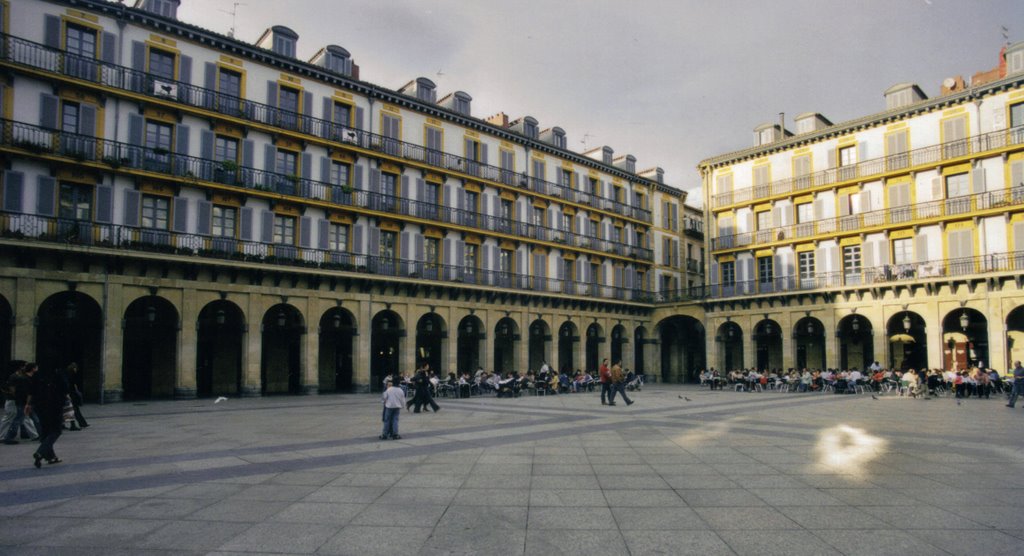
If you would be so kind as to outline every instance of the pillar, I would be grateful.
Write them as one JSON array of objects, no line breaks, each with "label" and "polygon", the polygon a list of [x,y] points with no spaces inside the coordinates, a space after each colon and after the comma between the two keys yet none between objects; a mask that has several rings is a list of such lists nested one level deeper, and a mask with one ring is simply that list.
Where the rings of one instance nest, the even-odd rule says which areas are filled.
[{"label": "pillar", "polygon": [[345,304],[354,312],[356,334],[353,338],[353,392],[369,393],[370,373],[369,363],[370,358],[372,331],[371,302],[363,300],[358,302],[355,307]]},{"label": "pillar", "polygon": [[743,360],[741,365],[745,368],[753,368],[757,365],[756,352],[756,344],[753,339],[753,324],[754,318],[748,316],[746,319],[733,319],[742,327],[741,338],[743,343],[742,348]]},{"label": "pillar", "polygon": [[12,348],[12,359],[27,361],[35,361],[36,337],[36,319],[38,308],[36,286],[36,280],[32,278],[22,277],[17,279],[14,298],[12,301],[14,317]]},{"label": "pillar", "polygon": [[785,370],[796,367],[796,344],[793,335],[794,330],[793,328],[794,322],[791,313],[785,313],[780,315],[779,324],[780,328],[782,355],[782,368]]},{"label": "pillar", "polygon": [[196,378],[198,327],[198,317],[199,309],[194,290],[187,289],[182,292],[182,301],[179,308],[180,313],[178,341],[178,359],[174,393],[175,399],[186,399],[195,398],[197,394]]},{"label": "pillar", "polygon": [[838,338],[836,334],[836,319],[833,311],[828,314],[822,316],[821,321],[824,328],[824,344],[823,348],[825,351],[823,359],[827,368],[831,368],[836,369],[840,367],[840,358]]},{"label": "pillar", "polygon": [[[721,354],[722,348],[722,343],[718,337],[718,331],[721,323],[716,320],[709,320],[706,334],[705,335],[705,342],[706,362],[709,369],[714,368],[724,375],[726,370],[722,369]],[[660,358],[658,358],[658,363],[660,366]]]},{"label": "pillar", "polygon": [[524,374],[531,370],[536,371],[539,369],[530,369],[529,352],[530,337],[529,320],[529,313],[525,312],[521,312],[510,316],[516,321],[519,335],[519,340],[514,343],[515,358],[514,367]]},{"label": "pillar", "polygon": [[318,305],[314,297],[307,298],[305,317],[305,333],[303,337],[304,348],[300,360],[302,364],[302,393],[308,395],[319,394],[319,334],[320,336]]},{"label": "pillar", "polygon": [[102,301],[102,316],[104,328],[102,342],[102,352],[101,361],[103,382],[101,392],[101,403],[121,401],[123,391],[122,378],[123,356],[123,321],[122,317],[124,313],[122,287],[118,284],[111,284],[107,282],[103,284],[104,289]]},{"label": "pillar", "polygon": [[[938,304],[933,304],[931,311],[923,310],[920,314],[924,318],[925,322],[927,353],[927,357],[926,368],[941,368],[943,361],[942,322],[941,314]],[[928,323],[934,324],[928,327]]]},{"label": "pillar", "polygon": [[260,295],[250,294],[245,304],[246,308],[245,312],[246,324],[244,330],[242,362],[243,374],[242,380],[241,397],[257,397],[261,395],[261,389],[262,329],[263,306],[260,302]]}]

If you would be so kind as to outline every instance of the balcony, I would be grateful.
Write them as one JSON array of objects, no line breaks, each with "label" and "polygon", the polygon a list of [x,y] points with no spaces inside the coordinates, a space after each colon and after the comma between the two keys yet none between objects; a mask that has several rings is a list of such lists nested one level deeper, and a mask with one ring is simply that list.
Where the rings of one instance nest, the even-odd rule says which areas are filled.
[{"label": "balcony", "polygon": [[692,273],[698,273],[703,274],[703,269],[698,260],[690,258],[686,258],[686,271]]},{"label": "balcony", "polygon": [[830,218],[773,228],[769,230],[728,235],[712,238],[710,247],[714,251],[783,242],[812,237],[817,235],[838,233],[844,235],[875,232],[896,225],[908,225],[915,222],[936,219],[950,218],[996,209],[1016,208],[1024,205],[1024,186],[1018,186],[1007,190],[992,191],[857,214]]},{"label": "balcony", "polygon": [[804,176],[779,180],[767,184],[712,195],[711,205],[716,209],[735,204],[755,201],[771,197],[799,192],[849,181],[865,181],[881,178],[884,174],[903,171],[913,167],[937,164],[944,161],[1012,146],[1024,144],[1024,125],[1009,129],[991,132],[964,139],[939,144],[861,162],[853,165],[829,169]]},{"label": "balcony", "polygon": [[422,146],[352,128],[308,115],[285,111],[269,105],[254,102],[183,82],[156,78],[150,74],[49,48],[44,45],[9,35],[0,35],[4,43],[0,51],[0,62],[124,91],[156,98],[265,125],[277,129],[285,129],[346,146],[375,152],[474,177],[528,190],[539,194],[555,196],[647,223],[652,223],[651,211],[642,208],[603,198],[596,199],[585,193],[534,177],[439,151],[429,150]]},{"label": "balcony", "polygon": [[25,247],[33,243],[58,245],[65,248],[85,247],[143,254],[158,254],[170,261],[177,255],[183,263],[195,263],[195,258],[253,264],[298,267],[328,271],[348,272],[398,278],[425,279],[464,284],[639,302],[649,302],[649,293],[637,289],[539,277],[531,275],[358,254],[205,235],[176,232],[0,211],[0,241],[17,241],[19,246]]},{"label": "balcony", "polygon": [[689,218],[684,218],[684,233],[689,236],[702,241],[704,237],[704,232],[703,221]]},{"label": "balcony", "polygon": [[[31,154],[64,157],[74,161],[102,164],[120,171],[134,170],[157,174],[179,182],[203,182],[286,195],[379,212],[422,218],[448,224],[465,226],[497,233],[507,233],[584,248],[587,238],[575,233],[527,224],[465,210],[452,209],[441,205],[349,188],[292,175],[288,175],[206,159],[97,138],[52,130],[29,124],[1,119],[0,146],[20,149]],[[653,261],[653,250],[608,241],[620,255],[628,253],[645,261]]]},{"label": "balcony", "polygon": [[942,279],[999,273],[1024,273],[1024,249],[1013,252],[1001,253],[965,258],[902,264],[889,264],[858,270],[799,277],[795,276],[775,277],[771,279],[707,285],[703,287],[703,298],[725,298],[758,294],[784,293],[863,286],[869,286],[935,279]]}]

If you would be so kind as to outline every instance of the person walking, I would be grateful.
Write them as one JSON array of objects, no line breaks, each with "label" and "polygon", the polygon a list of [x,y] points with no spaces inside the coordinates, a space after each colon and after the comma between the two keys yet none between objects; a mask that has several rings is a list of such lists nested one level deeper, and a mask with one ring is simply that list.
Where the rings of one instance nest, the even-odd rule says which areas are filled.
[{"label": "person walking", "polygon": [[612,390],[609,397],[609,405],[616,405],[614,400],[617,393],[620,395],[625,402],[627,406],[632,405],[634,402],[627,397],[625,389],[625,379],[620,362],[616,362],[611,368],[610,373],[612,384]]},{"label": "person walking", "polygon": [[385,379],[386,389],[382,395],[382,399],[384,407],[383,412],[383,429],[379,439],[384,440],[391,439],[396,440],[401,439],[398,429],[399,425],[399,418],[402,408],[406,403],[406,399],[404,391],[399,387],[394,384],[392,378]]},{"label": "person walking", "polygon": [[3,444],[17,444],[19,431],[27,434],[22,434],[23,438],[39,439],[39,432],[30,416],[26,414],[26,405],[32,389],[32,377],[36,370],[36,365],[17,360],[13,366],[17,367],[14,373],[8,377],[5,395],[7,399],[5,403],[5,409],[11,413],[9,420],[7,414],[0,429],[4,429]]},{"label": "person walking", "polygon": [[601,384],[601,405],[608,405],[608,399],[611,395],[611,376],[607,358],[604,358],[599,368],[599,380]]},{"label": "person walking", "polygon": [[412,381],[415,389],[415,393],[413,399],[405,404],[408,411],[409,406],[413,406],[413,413],[420,413],[423,406],[429,406],[436,414],[441,408],[434,400],[430,392],[431,386],[430,380],[428,376],[429,364],[424,363],[422,367],[418,370]]},{"label": "person walking", "polygon": [[78,367],[77,363],[73,362],[66,367],[66,379],[68,383],[70,400],[73,406],[75,420],[71,424],[70,430],[75,431],[88,427],[89,425],[81,411],[80,407],[83,402],[83,398],[81,390],[79,386],[80,375],[78,373]]},{"label": "person walking", "polygon": [[[33,455],[35,468],[41,468],[41,460],[45,459],[49,465],[63,462],[55,453],[53,446],[62,433],[63,409],[64,403],[68,398],[68,387],[63,374],[52,370],[35,373],[32,378],[32,390],[25,407],[26,414],[37,413],[42,429],[40,433],[42,438],[39,448]],[[33,362],[28,364],[33,370],[37,367]]]},{"label": "person walking", "polygon": [[1014,368],[1012,370],[1013,382],[1011,395],[1008,401],[1007,407],[1014,408],[1018,397],[1024,390],[1024,367],[1022,367],[1021,361],[1017,360],[1014,364]]}]

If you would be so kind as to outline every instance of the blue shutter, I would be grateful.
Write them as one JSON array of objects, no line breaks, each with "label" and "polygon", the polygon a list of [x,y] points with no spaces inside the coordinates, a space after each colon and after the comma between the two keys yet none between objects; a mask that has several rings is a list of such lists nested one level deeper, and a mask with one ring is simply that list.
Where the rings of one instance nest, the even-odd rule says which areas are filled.
[{"label": "blue shutter", "polygon": [[214,63],[206,62],[204,65],[204,87],[208,90],[204,96],[204,107],[211,109],[217,104],[215,91],[217,90],[217,67]]},{"label": "blue shutter", "polygon": [[40,123],[41,127],[54,130],[58,129],[59,101],[56,96],[43,93],[40,100]]},{"label": "blue shutter", "polygon": [[128,141],[131,146],[143,146],[143,137],[144,121],[142,116],[131,112],[128,117],[129,130],[128,133]]},{"label": "blue shutter", "polygon": [[214,144],[215,136],[213,132],[209,130],[204,129],[200,131],[200,157],[206,160],[214,160]]},{"label": "blue shutter", "polygon": [[52,15],[44,15],[44,44],[49,47],[59,49],[61,44],[61,21],[59,17]]},{"label": "blue shutter", "polygon": [[480,162],[484,164],[488,164],[488,146],[484,143],[480,143]]},{"label": "blue shutter", "polygon": [[423,235],[418,232],[415,236],[415,251],[414,256],[416,261],[425,261],[425,239]]},{"label": "blue shutter", "polygon": [[139,227],[139,213],[140,193],[133,189],[125,189],[125,196],[123,218],[124,225],[130,227]]},{"label": "blue shutter", "polygon": [[274,213],[268,210],[263,210],[261,213],[261,241],[265,243],[271,243],[273,240],[273,235]]},{"label": "blue shutter", "polygon": [[212,203],[201,198],[198,202],[197,227],[197,233],[203,235],[207,235],[211,233],[211,221]]},{"label": "blue shutter", "polygon": [[363,169],[361,165],[355,164],[352,169],[353,181],[353,185],[354,189],[363,189]]},{"label": "blue shutter", "polygon": [[106,185],[97,185],[96,190],[96,214],[95,218],[97,223],[111,223],[113,220],[113,201],[112,203],[113,187]]},{"label": "blue shutter", "polygon": [[105,32],[102,35],[101,56],[101,60],[106,63],[116,63],[116,37],[113,33]]},{"label": "blue shutter", "polygon": [[359,223],[354,226],[353,235],[353,241],[352,248],[354,253],[363,253],[363,239],[365,223]]},{"label": "blue shutter", "polygon": [[311,117],[312,117],[313,94],[306,90],[303,94],[302,105],[301,110],[304,117],[303,131],[307,133],[313,133]]},{"label": "blue shutter", "polygon": [[91,137],[95,137],[97,128],[96,121],[96,115],[97,111],[95,106],[84,103],[80,105],[80,114],[78,132],[80,134]]},{"label": "blue shutter", "polygon": [[254,141],[250,140],[244,140],[242,147],[242,165],[247,168],[254,168]]},{"label": "blue shutter", "polygon": [[369,181],[367,185],[367,190],[372,193],[379,193],[380,170],[375,168],[371,168],[369,175]]},{"label": "blue shutter", "polygon": [[23,172],[7,171],[4,174],[4,211],[17,212],[22,212],[22,201],[24,185],[24,176]]},{"label": "blue shutter", "polygon": [[[272,144],[267,144],[265,147],[265,153],[264,168],[266,172],[274,173],[276,169],[276,158],[277,148]],[[269,175],[264,177],[264,185],[271,185],[276,181]]]},{"label": "blue shutter", "polygon": [[54,178],[42,175],[38,176],[37,187],[37,214],[44,216],[55,216],[55,195],[56,183]]},{"label": "blue shutter", "polygon": [[[191,84],[192,64],[192,58],[188,56],[182,55],[179,59],[179,73],[178,80],[186,84]],[[179,91],[179,95],[184,92]]]},{"label": "blue shutter", "polygon": [[448,266],[454,265],[455,253],[455,244],[453,239],[445,238],[443,242],[443,263]]},{"label": "blue shutter", "polygon": [[404,206],[408,206],[408,199],[410,198],[409,185],[409,177],[403,174],[401,177],[401,189],[400,193],[403,205]]},{"label": "blue shutter", "polygon": [[323,102],[322,119],[323,119],[329,122],[334,122],[333,111],[333,99],[329,97],[324,97]]},{"label": "blue shutter", "polygon": [[325,183],[332,183],[330,174],[331,166],[331,159],[327,157],[321,157],[321,181]]},{"label": "blue shutter", "polygon": [[245,241],[252,241],[254,238],[253,222],[254,218],[254,209],[250,207],[242,207],[240,211],[240,231],[241,239]]},{"label": "blue shutter", "polygon": [[266,104],[276,108],[278,105],[278,84],[274,81],[268,81],[267,92],[267,97]]},{"label": "blue shutter", "polygon": [[132,69],[137,71],[144,72],[146,69],[146,47],[144,43],[139,41],[132,41]]},{"label": "blue shutter", "polygon": [[175,126],[176,144],[175,154],[184,155],[189,155],[189,137],[190,129],[188,126],[180,125]]},{"label": "blue shutter", "polygon": [[184,233],[188,231],[188,215],[189,201],[187,197],[175,197],[174,199],[172,231],[180,233]]},{"label": "blue shutter", "polygon": [[312,218],[304,215],[300,220],[300,228],[299,232],[300,242],[300,246],[304,248],[312,248]]},{"label": "blue shutter", "polygon": [[359,129],[363,129],[364,109],[361,107],[356,107],[355,114],[355,119],[354,124],[355,128]]},{"label": "blue shutter", "polygon": [[329,245],[328,242],[329,228],[330,224],[328,220],[322,218],[318,220],[318,248],[321,250],[327,250]]},{"label": "blue shutter", "polygon": [[368,229],[368,237],[367,254],[370,256],[379,256],[380,252],[380,229],[372,225]]}]

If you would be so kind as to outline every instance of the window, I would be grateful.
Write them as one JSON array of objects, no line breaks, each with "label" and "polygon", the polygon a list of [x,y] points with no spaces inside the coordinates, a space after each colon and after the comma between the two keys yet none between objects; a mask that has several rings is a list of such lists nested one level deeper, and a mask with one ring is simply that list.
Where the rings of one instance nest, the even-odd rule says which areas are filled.
[{"label": "window", "polygon": [[756,230],[760,231],[771,230],[771,211],[761,211],[756,214]]},{"label": "window", "polygon": [[398,244],[398,236],[397,232],[389,231],[381,231],[380,236],[379,256],[386,261],[393,261],[396,257],[398,252],[397,248]]},{"label": "window", "polygon": [[350,165],[342,162],[332,161],[331,164],[329,178],[331,184],[337,186],[348,186],[351,167]]},{"label": "window", "polygon": [[561,169],[559,174],[560,180],[560,185],[567,188],[572,188],[573,184],[573,171],[565,169]]},{"label": "window", "polygon": [[385,113],[381,115],[381,134],[385,137],[397,140],[401,138],[401,122],[400,118]]},{"label": "window", "polygon": [[515,170],[514,157],[514,151],[502,149],[500,152],[500,168],[503,170],[501,174],[503,182],[507,184],[513,184],[514,179],[512,174]]},{"label": "window", "polygon": [[597,221],[593,220],[589,220],[588,229],[589,233],[588,234],[590,238],[594,239],[598,239],[598,225]]},{"label": "window", "polygon": [[170,204],[169,199],[163,196],[143,195],[141,207],[141,224],[144,228],[164,230],[168,230]]},{"label": "window", "polygon": [[175,80],[175,55],[158,49],[150,48],[149,53],[149,61],[148,72],[157,77],[169,80]]},{"label": "window", "polygon": [[467,274],[472,274],[477,269],[478,261],[478,245],[469,243],[465,243],[464,250],[463,264]]},{"label": "window", "polygon": [[169,170],[170,154],[171,150],[173,129],[172,125],[151,121],[146,121],[146,133],[145,146],[147,147],[146,156],[147,161],[146,165],[148,169],[154,169],[164,171]]},{"label": "window", "polygon": [[813,280],[815,276],[815,260],[813,251],[806,251],[798,254],[799,273],[801,280]]},{"label": "window", "polygon": [[504,220],[509,221],[513,220],[513,201],[506,199],[501,199],[500,204],[499,211],[500,209],[499,217]]},{"label": "window", "polygon": [[721,263],[722,285],[728,287],[735,285],[735,263],[731,261]]},{"label": "window", "polygon": [[284,127],[294,128],[297,124],[297,114],[300,109],[299,103],[300,93],[298,90],[287,87],[280,87],[278,98],[278,107],[281,112],[279,115],[279,124]]},{"label": "window", "polygon": [[331,223],[328,230],[328,247],[330,251],[347,252],[349,244],[349,228],[348,224]]},{"label": "window", "polygon": [[62,103],[61,112],[61,131],[68,133],[78,133],[80,107],[78,103],[66,101]]},{"label": "window", "polygon": [[562,269],[563,283],[566,284],[573,282],[575,282],[575,261],[570,259],[562,259]]},{"label": "window", "polygon": [[278,149],[276,154],[275,167],[276,172],[285,176],[294,176],[298,175],[298,155],[296,152],[280,149]]},{"label": "window", "polygon": [[273,243],[280,245],[295,245],[296,217],[274,214]]},{"label": "window", "polygon": [[96,65],[92,60],[96,58],[96,32],[92,29],[68,23],[66,27],[65,42],[65,50],[72,55],[65,59],[65,69],[71,76],[89,79],[96,79]]},{"label": "window", "polygon": [[434,269],[440,264],[440,239],[435,237],[426,237],[424,241],[424,252],[426,267],[429,269]]},{"label": "window", "polygon": [[331,116],[331,121],[336,124],[347,126],[351,126],[352,110],[352,106],[346,103],[334,102],[333,105],[333,110]]},{"label": "window", "polygon": [[511,273],[513,269],[514,251],[506,249],[501,249],[499,256],[499,272],[504,274]]},{"label": "window", "polygon": [[592,178],[588,178],[588,185],[587,192],[592,195],[596,196],[598,193],[599,182],[597,178],[590,177]]},{"label": "window", "polygon": [[805,223],[813,221],[813,203],[803,203],[798,205],[797,206],[797,223]]},{"label": "window", "polygon": [[793,162],[793,171],[797,189],[806,189],[812,185],[810,176],[812,165],[812,159],[810,154],[794,157]]},{"label": "window", "polygon": [[596,263],[590,263],[590,272],[591,284],[595,286],[601,283],[601,271],[600,264]]},{"label": "window", "polygon": [[946,185],[946,194],[947,198],[951,198],[969,195],[970,193],[969,177],[967,173],[962,173],[960,174],[949,175],[945,177]]},{"label": "window", "polygon": [[466,191],[466,209],[475,215],[479,210],[479,193],[471,191]]},{"label": "window", "polygon": [[424,217],[434,220],[438,220],[438,208],[440,204],[440,185],[436,183],[426,182],[424,188],[424,197],[421,201],[426,204],[423,207],[424,213]]},{"label": "window", "polygon": [[395,211],[398,194],[398,175],[389,173],[382,173],[380,179],[381,210],[391,212]]},{"label": "window", "polygon": [[905,265],[913,263],[913,244],[911,238],[906,238],[904,239],[897,239],[892,241],[893,263],[897,265]]},{"label": "window", "polygon": [[846,147],[841,147],[838,152],[838,161],[840,167],[848,167],[856,164],[856,146],[848,146]]},{"label": "window", "polygon": [[1024,102],[1010,105],[1010,125],[1013,129],[1024,125]]},{"label": "window", "polygon": [[237,209],[234,207],[218,206],[216,205],[212,207],[211,220],[211,224],[212,236],[224,238],[234,238],[236,229],[237,217]]},{"label": "window", "polygon": [[851,277],[855,277],[859,278],[862,268],[862,255],[861,246],[847,246],[843,248],[843,269],[848,281]]},{"label": "window", "polygon": [[664,238],[663,241],[662,252],[663,250],[662,264],[667,266],[671,265],[671,254],[672,240],[669,238]]},{"label": "window", "polygon": [[563,213],[562,218],[561,229],[565,231],[572,232],[572,215]]},{"label": "window", "polygon": [[215,140],[215,148],[214,155],[216,161],[221,161],[238,162],[239,156],[238,140],[231,137],[217,136]]},{"label": "window", "polygon": [[93,195],[92,188],[86,185],[66,183],[60,183],[58,215],[61,219],[91,220],[92,216],[92,201]]},{"label": "window", "polygon": [[296,47],[294,39],[276,34],[273,40],[273,51],[283,56],[291,57],[295,57],[295,49]]},{"label": "window", "polygon": [[229,113],[238,113],[241,107],[242,87],[242,78],[241,73],[221,67],[218,71],[218,90],[220,94],[218,98],[219,109]]},{"label": "window", "polygon": [[540,227],[544,225],[544,209],[539,207],[534,207],[533,214],[533,225]]},{"label": "window", "polygon": [[909,166],[908,145],[908,130],[901,130],[886,135],[886,168],[892,170],[905,168]]},{"label": "window", "polygon": [[950,158],[966,155],[968,151],[966,139],[967,127],[967,120],[966,115],[948,119],[942,121],[942,131],[943,153],[944,158]]},{"label": "window", "polygon": [[758,281],[762,284],[771,284],[774,278],[773,265],[773,257],[769,255],[769,256],[757,257],[758,273]]}]

